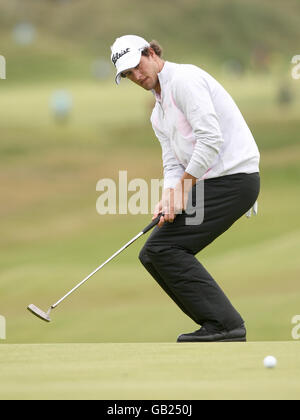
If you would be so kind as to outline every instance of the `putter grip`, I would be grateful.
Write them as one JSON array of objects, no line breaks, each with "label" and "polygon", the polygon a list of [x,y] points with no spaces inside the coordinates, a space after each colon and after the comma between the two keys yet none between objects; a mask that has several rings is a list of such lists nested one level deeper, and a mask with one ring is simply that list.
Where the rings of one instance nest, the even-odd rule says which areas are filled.
[{"label": "putter grip", "polygon": [[145,234],[146,233],[159,223],[160,219],[163,214],[161,213],[159,213],[159,214],[149,225],[144,228],[142,232]]}]

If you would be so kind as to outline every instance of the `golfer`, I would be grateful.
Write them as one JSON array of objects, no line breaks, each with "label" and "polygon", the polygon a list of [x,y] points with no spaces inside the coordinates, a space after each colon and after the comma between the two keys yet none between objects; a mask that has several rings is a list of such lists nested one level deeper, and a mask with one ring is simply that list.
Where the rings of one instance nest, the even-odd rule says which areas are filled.
[{"label": "golfer", "polygon": [[[203,249],[232,226],[235,221],[255,207],[260,188],[259,161],[260,155],[254,139],[243,117],[234,101],[224,88],[211,76],[199,67],[188,64],[178,64],[166,61],[162,57],[162,49],[156,41],[148,42],[139,36],[127,35],[116,39],[112,47],[111,59],[116,68],[116,83],[119,84],[122,77],[127,78],[144,89],[152,92],[156,100],[151,119],[153,129],[161,145],[164,173],[164,186],[161,201],[157,204],[153,218],[162,213],[159,223],[146,242],[138,257],[147,270],[182,311],[201,327],[194,332],[180,335],[176,341],[184,342],[246,341],[246,330],[243,318],[234,307],[214,279],[195,256]],[[190,223],[191,216],[187,211],[187,206],[191,201],[196,209],[203,209],[203,216],[199,223]],[[201,190],[200,185],[204,190],[204,195],[196,193]],[[239,280],[243,281],[242,271]]]}]

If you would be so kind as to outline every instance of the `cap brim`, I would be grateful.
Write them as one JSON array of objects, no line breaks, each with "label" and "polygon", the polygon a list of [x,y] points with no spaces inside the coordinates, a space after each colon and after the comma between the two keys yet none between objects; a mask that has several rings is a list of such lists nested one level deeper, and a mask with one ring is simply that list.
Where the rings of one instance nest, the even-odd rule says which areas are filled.
[{"label": "cap brim", "polygon": [[124,56],[124,59],[121,58],[118,67],[117,73],[115,77],[116,84],[119,85],[121,80],[121,73],[137,66],[139,63],[141,59],[141,50],[136,53],[137,54]]}]

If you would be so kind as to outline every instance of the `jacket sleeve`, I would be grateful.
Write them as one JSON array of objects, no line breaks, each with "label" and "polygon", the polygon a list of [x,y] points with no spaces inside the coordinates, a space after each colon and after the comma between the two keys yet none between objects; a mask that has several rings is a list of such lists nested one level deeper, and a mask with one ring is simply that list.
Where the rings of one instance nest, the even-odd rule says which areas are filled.
[{"label": "jacket sleeve", "polygon": [[209,88],[204,78],[198,75],[191,75],[191,78],[187,75],[181,75],[181,77],[177,77],[173,80],[172,87],[172,91],[173,99],[176,105],[185,116],[192,128],[196,141],[193,153],[189,163],[186,168],[186,172],[199,179],[209,170],[217,158],[224,141],[221,132],[218,119],[212,100]]},{"label": "jacket sleeve", "polygon": [[177,159],[172,150],[170,145],[170,141],[166,135],[153,123],[153,119],[151,116],[151,121],[154,132],[159,141],[161,145],[162,151],[162,156],[164,172],[164,189],[169,188],[174,188],[181,178],[184,172],[184,168]]}]

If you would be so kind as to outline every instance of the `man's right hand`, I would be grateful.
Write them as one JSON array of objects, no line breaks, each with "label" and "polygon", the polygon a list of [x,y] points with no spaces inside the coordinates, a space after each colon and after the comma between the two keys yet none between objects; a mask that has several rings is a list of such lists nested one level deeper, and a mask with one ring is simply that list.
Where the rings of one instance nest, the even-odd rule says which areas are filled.
[{"label": "man's right hand", "polygon": [[158,226],[159,228],[162,227],[165,222],[173,222],[175,217],[176,217],[174,210],[174,189],[170,188],[168,188],[163,190],[162,197],[162,199],[155,207],[153,219],[157,217],[159,213],[163,213],[164,216],[161,216]]},{"label": "man's right hand", "polygon": [[[158,213],[162,213],[162,199],[155,207],[154,212],[154,216],[153,214],[152,220],[153,220],[160,214]],[[164,224],[165,221],[163,216],[161,216],[160,220],[157,226],[160,227]]]}]

